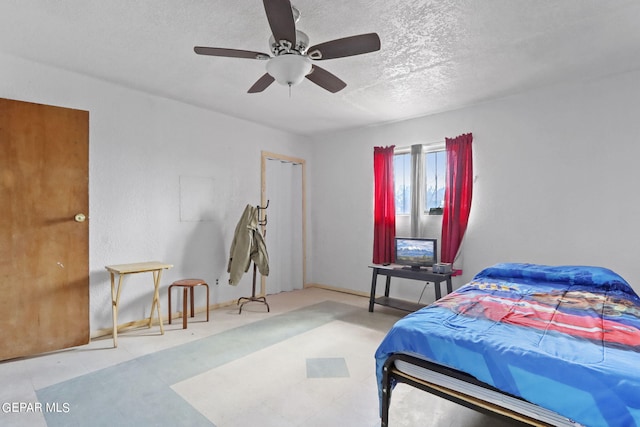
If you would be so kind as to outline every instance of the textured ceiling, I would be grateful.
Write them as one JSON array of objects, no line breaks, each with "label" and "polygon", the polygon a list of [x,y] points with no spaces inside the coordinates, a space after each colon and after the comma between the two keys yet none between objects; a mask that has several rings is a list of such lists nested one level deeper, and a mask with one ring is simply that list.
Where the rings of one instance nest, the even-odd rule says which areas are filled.
[{"label": "textured ceiling", "polygon": [[564,81],[578,81],[640,68],[640,2],[636,0],[473,0],[442,1],[416,0],[293,0],[302,15],[296,27],[309,35],[311,45],[360,33],[377,32],[381,38],[382,50],[364,55],[323,61],[316,63],[348,83],[344,90],[334,95],[306,80],[291,90],[275,83],[262,93],[248,95],[247,90],[265,71],[265,61],[199,56],[192,51],[196,45],[269,52],[268,39],[270,31],[261,0],[1,0],[0,5],[0,52],[83,74],[299,134],[309,134],[399,120],[453,109]]}]

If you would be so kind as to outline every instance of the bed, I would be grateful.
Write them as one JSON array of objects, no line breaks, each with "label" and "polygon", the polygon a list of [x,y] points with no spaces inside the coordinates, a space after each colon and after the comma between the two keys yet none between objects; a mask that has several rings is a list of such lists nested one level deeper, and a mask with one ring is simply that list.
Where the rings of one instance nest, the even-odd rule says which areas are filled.
[{"label": "bed", "polygon": [[387,427],[392,389],[398,383],[405,383],[475,409],[494,414],[518,423],[533,425],[640,426],[640,299],[627,282],[611,270],[597,267],[575,266],[551,266],[505,263],[490,267],[477,274],[472,281],[436,302],[399,320],[383,339],[375,354],[382,426]]}]

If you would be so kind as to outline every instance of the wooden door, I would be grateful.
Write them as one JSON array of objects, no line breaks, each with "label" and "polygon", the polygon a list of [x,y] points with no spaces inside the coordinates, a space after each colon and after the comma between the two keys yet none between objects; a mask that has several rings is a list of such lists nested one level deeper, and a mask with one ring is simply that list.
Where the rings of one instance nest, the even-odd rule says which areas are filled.
[{"label": "wooden door", "polygon": [[0,361],[89,343],[88,222],[73,218],[78,214],[88,215],[88,142],[89,112],[4,99],[0,99],[0,334]]}]

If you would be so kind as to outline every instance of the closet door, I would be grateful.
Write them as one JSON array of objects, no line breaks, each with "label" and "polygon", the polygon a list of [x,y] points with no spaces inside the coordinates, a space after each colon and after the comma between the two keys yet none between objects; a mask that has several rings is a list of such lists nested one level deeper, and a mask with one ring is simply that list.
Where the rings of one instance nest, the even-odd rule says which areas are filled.
[{"label": "closet door", "polygon": [[89,113],[85,111],[0,99],[0,197],[2,208],[0,219],[0,328],[3,334],[0,348],[0,360],[35,354],[89,343],[88,204],[88,147]]},{"label": "closet door", "polygon": [[268,222],[266,228],[266,242],[269,255],[270,274],[266,279],[266,293],[271,294],[303,288],[304,284],[304,223],[303,218],[304,212],[303,183],[304,165],[303,160],[273,155],[266,158],[264,180],[264,198],[269,201],[269,207],[266,211]]}]

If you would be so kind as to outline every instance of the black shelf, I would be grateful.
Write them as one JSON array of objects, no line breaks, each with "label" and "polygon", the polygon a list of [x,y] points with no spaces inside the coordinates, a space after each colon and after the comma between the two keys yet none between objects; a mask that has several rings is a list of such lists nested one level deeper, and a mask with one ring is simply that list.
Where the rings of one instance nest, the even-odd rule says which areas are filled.
[{"label": "black shelf", "polygon": [[412,312],[416,311],[426,306],[427,305],[415,303],[405,300],[383,296],[375,298],[374,302],[379,305],[386,306],[405,311]]}]

